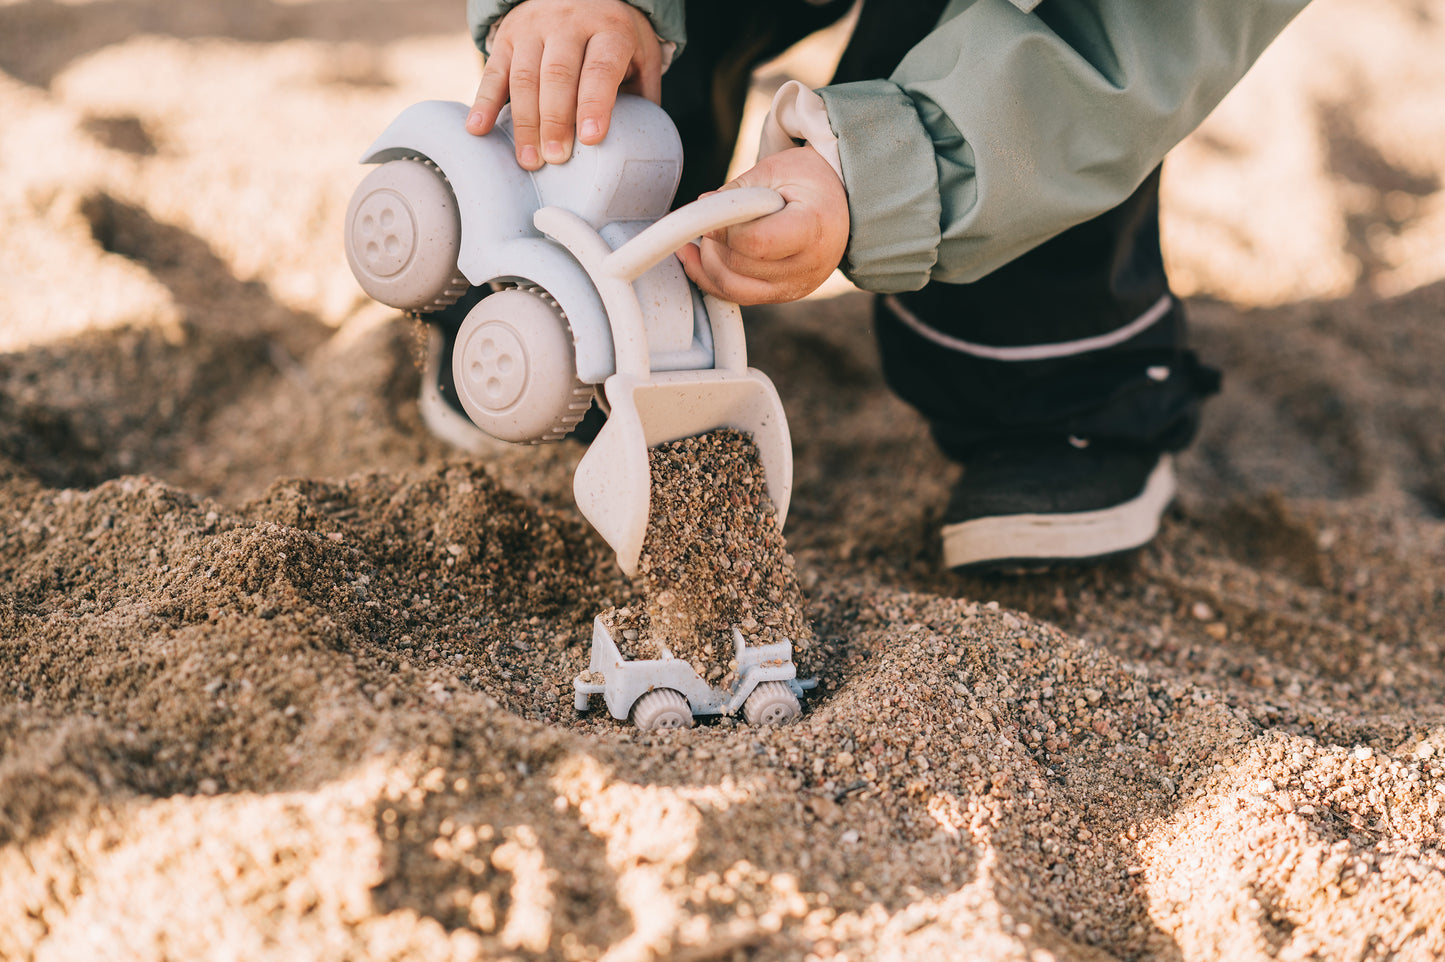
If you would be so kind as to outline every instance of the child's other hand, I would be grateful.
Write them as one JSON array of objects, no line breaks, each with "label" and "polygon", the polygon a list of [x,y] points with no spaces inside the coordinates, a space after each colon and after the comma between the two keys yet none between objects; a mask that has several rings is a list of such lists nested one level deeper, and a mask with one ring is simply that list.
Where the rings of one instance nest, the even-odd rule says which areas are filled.
[{"label": "child's other hand", "polygon": [[753,221],[717,231],[677,252],[689,277],[702,291],[742,304],[777,303],[799,299],[819,287],[842,260],[849,236],[848,200],[844,186],[831,166],[811,147],[796,147],[769,156],[723,188],[764,185],[778,191],[787,203],[783,209]]},{"label": "child's other hand", "polygon": [[526,0],[509,10],[498,24],[466,128],[478,136],[491,131],[502,108],[510,99],[516,155],[520,166],[533,171],[546,163],[564,163],[570,156],[576,131],[583,144],[594,145],[605,137],[619,88],[660,103],[662,51],[647,15],[622,0]]}]

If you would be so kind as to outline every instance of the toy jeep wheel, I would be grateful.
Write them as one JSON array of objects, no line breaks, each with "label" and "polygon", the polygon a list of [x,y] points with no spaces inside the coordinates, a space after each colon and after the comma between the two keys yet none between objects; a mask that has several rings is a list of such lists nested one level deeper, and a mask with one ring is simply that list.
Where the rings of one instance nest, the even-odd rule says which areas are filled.
[{"label": "toy jeep wheel", "polygon": [[745,719],[750,725],[781,725],[787,723],[801,716],[801,708],[798,699],[787,683],[779,681],[761,682],[748,697],[743,708]]},{"label": "toy jeep wheel", "polygon": [[632,720],[642,730],[674,729],[692,727],[694,720],[689,704],[679,692],[671,689],[655,689],[639,698],[632,709]]},{"label": "toy jeep wheel", "polygon": [[376,301],[401,310],[423,312],[435,311],[456,301],[470,286],[456,268],[462,239],[458,204],[448,183],[435,166],[424,160],[403,159],[380,164],[365,177],[352,197],[345,219],[345,245],[348,262],[361,288]]}]

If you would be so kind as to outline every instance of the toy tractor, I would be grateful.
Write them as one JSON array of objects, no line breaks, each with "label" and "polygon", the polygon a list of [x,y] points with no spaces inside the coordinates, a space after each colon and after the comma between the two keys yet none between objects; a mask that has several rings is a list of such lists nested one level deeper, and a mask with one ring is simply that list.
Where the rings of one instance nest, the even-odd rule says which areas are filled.
[{"label": "toy tractor", "polygon": [[[453,382],[456,400],[477,429],[506,442],[536,443],[564,438],[597,401],[607,418],[576,470],[573,487],[578,508],[614,550],[624,573],[635,575],[648,522],[651,483],[648,448],[723,427],[752,435],[780,525],[788,510],[792,478],[791,440],[778,393],[766,375],[747,366],[745,337],[738,306],[702,293],[689,281],[674,251],[708,231],[766,215],[784,206],[779,194],[763,187],[725,190],[668,213],[681,174],[682,144],[668,115],[643,98],[621,95],[605,140],[597,146],[577,145],[569,162],[529,172],[516,164],[507,109],[491,133],[480,137],[465,132],[466,105],[432,100],[407,108],[370,147],[361,160],[376,165],[355,192],[345,219],[347,260],[365,293],[391,307],[424,315],[450,306],[474,288],[485,291],[448,342],[433,338],[431,365]],[[736,691],[685,697],[696,713],[742,707]],[[620,684],[625,671],[599,667],[596,630],[592,670]],[[624,706],[606,689],[612,714],[627,718],[640,696]],[[586,705],[582,691],[604,690],[577,682],[579,708]]]}]

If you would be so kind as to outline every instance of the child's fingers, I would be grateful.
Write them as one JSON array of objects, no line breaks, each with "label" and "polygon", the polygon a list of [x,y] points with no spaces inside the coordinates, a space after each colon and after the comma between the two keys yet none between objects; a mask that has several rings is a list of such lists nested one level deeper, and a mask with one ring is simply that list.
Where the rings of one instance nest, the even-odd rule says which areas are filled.
[{"label": "child's fingers", "polygon": [[547,163],[562,164],[570,157],[577,118],[579,73],[583,63],[585,44],[570,37],[563,36],[549,40],[544,49],[540,66],[539,115],[539,133],[542,159]]},{"label": "child's fingers", "polygon": [[662,55],[660,47],[655,43],[644,43],[630,48],[632,52],[626,55],[628,58],[622,65],[624,79],[619,88],[626,92],[644,97],[655,104],[661,104]]},{"label": "child's fingers", "polygon": [[730,273],[776,284],[785,283],[798,272],[797,258],[792,257],[773,259],[757,258],[749,256],[728,245],[705,237],[700,243],[704,262],[717,265]]},{"label": "child's fingers", "polygon": [[616,93],[621,86],[629,68],[631,53],[625,37],[615,34],[601,34],[592,38],[587,45],[576,93],[578,136],[583,143],[591,145],[599,143],[605,136],[610,124],[610,115],[616,100]]},{"label": "child's fingers", "polygon": [[633,92],[637,93],[652,102],[660,105],[662,93],[661,81],[662,71],[661,53],[655,47],[648,50],[648,62],[640,69],[636,78],[636,88]]},{"label": "child's fingers", "polygon": [[780,210],[758,219],[726,228],[716,240],[724,244],[735,255],[761,262],[777,262],[805,252],[817,241],[817,218],[799,203],[789,203]]},{"label": "child's fingers", "polygon": [[768,299],[761,289],[766,286],[764,282],[738,275],[711,258],[706,258],[698,244],[687,244],[677,254],[688,276],[699,289],[706,293],[740,304],[764,303]]},{"label": "child's fingers", "polygon": [[509,74],[510,98],[512,109],[512,130],[517,160],[522,167],[529,170],[539,169],[543,163],[540,151],[540,109],[539,102],[541,78],[542,44],[538,41],[513,46]]},{"label": "child's fingers", "polygon": [[803,297],[813,289],[793,265],[783,262],[754,262],[731,253],[723,246],[705,238],[700,244],[690,244],[679,250],[678,255],[688,276],[704,292],[741,304],[779,303]]},{"label": "child's fingers", "polygon": [[511,100],[512,131],[518,163],[527,170],[537,170],[545,163],[566,163],[578,138],[591,146],[605,138],[619,88],[634,91],[658,103],[661,97],[662,48],[645,13],[625,2],[599,3],[582,0],[554,0],[516,5],[500,22],[473,110],[466,125],[474,135],[491,130],[502,107]]},{"label": "child's fingers", "polygon": [[510,63],[510,50],[499,50],[487,58],[472,108],[466,122],[466,128],[470,133],[481,136],[491,131],[501,109],[508,101]]}]

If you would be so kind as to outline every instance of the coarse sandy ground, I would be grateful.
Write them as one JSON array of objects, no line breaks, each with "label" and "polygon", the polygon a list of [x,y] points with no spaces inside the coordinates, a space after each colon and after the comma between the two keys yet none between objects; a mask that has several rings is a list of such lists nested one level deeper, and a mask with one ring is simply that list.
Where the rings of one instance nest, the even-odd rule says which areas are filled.
[{"label": "coarse sandy ground", "polygon": [[432,439],[418,420],[414,330],[358,293],[340,254],[339,223],[367,141],[413,100],[470,97],[478,66],[453,2],[361,0],[0,0],[0,959],[1108,959],[1427,959],[1445,956],[1445,384],[1445,12],[1432,0],[1319,0],[1166,168],[1166,246],[1205,358],[1227,370],[1198,444],[1182,461],[1182,494],[1156,543],[1132,559],[1010,582],[937,574],[933,530],[954,471],[879,380],[864,296],[851,292],[753,315],[752,359],[779,384],[796,442],[797,484],[787,532],[818,637],[801,668],[823,680],[797,725],[764,731],[725,722],[662,735],[572,710],[570,680],[585,664],[590,618],[634,592],[570,501],[577,444],[465,454]]}]

